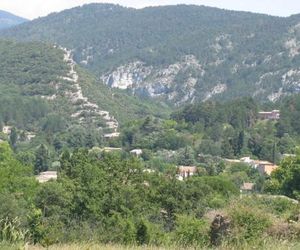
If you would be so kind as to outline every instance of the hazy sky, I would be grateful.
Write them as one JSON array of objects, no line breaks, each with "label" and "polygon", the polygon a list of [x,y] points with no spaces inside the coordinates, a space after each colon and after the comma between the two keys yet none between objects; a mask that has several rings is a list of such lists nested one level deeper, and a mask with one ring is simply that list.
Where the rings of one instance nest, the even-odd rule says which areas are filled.
[{"label": "hazy sky", "polygon": [[31,19],[41,16],[44,16],[52,12],[55,12],[87,3],[97,2],[101,3],[102,2],[119,4],[125,6],[140,8],[147,6],[167,5],[183,3],[188,4],[193,4],[211,6],[235,10],[241,10],[268,14],[282,16],[288,16],[292,14],[300,13],[300,0],[0,0],[0,9],[5,10],[24,17]]}]

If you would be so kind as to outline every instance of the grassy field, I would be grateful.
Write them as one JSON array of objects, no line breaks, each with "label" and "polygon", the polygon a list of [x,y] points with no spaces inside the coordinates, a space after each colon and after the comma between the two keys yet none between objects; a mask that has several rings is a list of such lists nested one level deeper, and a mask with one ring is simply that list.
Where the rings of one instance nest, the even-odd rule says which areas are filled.
[{"label": "grassy field", "polygon": [[198,249],[209,250],[251,250],[255,249],[262,250],[300,250],[300,242],[295,243],[286,241],[267,241],[262,245],[257,246],[254,244],[250,245],[230,246],[223,246],[216,248],[181,247],[166,247],[144,246],[133,246],[111,245],[104,245],[91,243],[73,244],[69,244],[55,245],[47,247],[27,245],[26,246],[18,245],[12,245],[0,243],[0,249],[3,250],[182,250],[180,249],[189,250],[194,250]]}]

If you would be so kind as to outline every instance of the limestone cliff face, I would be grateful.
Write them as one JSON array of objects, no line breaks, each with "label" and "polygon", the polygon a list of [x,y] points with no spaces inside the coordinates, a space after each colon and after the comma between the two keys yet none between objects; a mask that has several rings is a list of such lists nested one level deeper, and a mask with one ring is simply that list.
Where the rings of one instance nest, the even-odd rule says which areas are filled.
[{"label": "limestone cliff face", "polygon": [[[300,92],[300,65],[297,60],[300,50],[300,23],[290,28],[286,37],[280,42],[281,50],[268,54],[260,55],[253,52],[241,53],[237,61],[233,62],[228,59],[231,53],[238,49],[239,45],[231,41],[230,35],[226,34],[217,36],[214,41],[210,46],[212,55],[211,60],[203,63],[194,55],[188,55],[184,56],[177,62],[169,65],[159,66],[150,65],[140,61],[133,61],[119,66],[101,76],[104,83],[113,88],[128,89],[137,95],[148,96],[154,98],[158,98],[173,103],[177,106],[183,103],[192,103],[196,101],[206,101],[210,99],[219,99],[239,96],[251,96],[260,99],[274,102],[284,96]],[[249,34],[248,39],[255,39],[255,34]]]},{"label": "limestone cliff face", "polygon": [[[194,72],[201,77],[205,75],[205,72],[198,60],[192,55],[184,56],[179,62],[163,67],[158,67],[146,65],[146,63],[140,61],[136,61],[119,67],[114,70],[103,75],[101,77],[105,84],[113,88],[126,89],[130,89],[135,94],[152,97],[153,98],[160,98],[180,104],[180,103],[189,101],[193,102],[196,90],[195,87],[197,83],[198,79],[193,72]],[[179,79],[182,75],[184,79]],[[212,94],[217,94],[217,92]]]}]

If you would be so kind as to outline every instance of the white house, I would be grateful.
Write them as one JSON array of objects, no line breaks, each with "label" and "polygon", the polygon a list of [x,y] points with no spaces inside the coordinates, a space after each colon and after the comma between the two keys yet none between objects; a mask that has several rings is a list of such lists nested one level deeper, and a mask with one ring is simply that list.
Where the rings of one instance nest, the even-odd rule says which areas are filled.
[{"label": "white house", "polygon": [[113,133],[105,134],[104,137],[105,138],[107,139],[116,138],[120,136],[120,133],[117,132]]},{"label": "white house", "polygon": [[37,176],[36,177],[36,178],[40,184],[41,183],[47,182],[51,180],[56,180],[57,178],[57,172],[55,171],[48,171],[44,172],[42,172]]},{"label": "white house", "polygon": [[280,110],[274,110],[270,111],[266,111],[268,112],[263,111],[259,112],[259,118],[263,120],[279,120],[280,118]]},{"label": "white house", "polygon": [[179,166],[177,167],[178,171],[179,177],[178,179],[182,179],[190,177],[196,174],[197,174],[197,167],[195,166]]},{"label": "white house", "polygon": [[10,126],[3,126],[2,132],[5,134],[9,135],[10,134],[11,134],[12,127]]},{"label": "white house", "polygon": [[138,156],[142,155],[143,152],[142,149],[133,149],[135,150],[131,150],[130,153],[133,155]]}]

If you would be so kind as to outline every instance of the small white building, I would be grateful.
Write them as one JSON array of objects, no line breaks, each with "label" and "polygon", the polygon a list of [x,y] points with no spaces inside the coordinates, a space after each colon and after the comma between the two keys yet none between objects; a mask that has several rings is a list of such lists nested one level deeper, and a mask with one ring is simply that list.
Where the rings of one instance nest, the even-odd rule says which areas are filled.
[{"label": "small white building", "polygon": [[40,184],[41,183],[47,182],[51,180],[56,180],[57,178],[57,171],[47,171],[46,172],[42,172],[37,176],[36,177],[36,178]]},{"label": "small white building", "polygon": [[10,134],[11,134],[12,127],[10,126],[3,126],[2,132],[5,134],[9,135]]},{"label": "small white building", "polygon": [[254,189],[255,184],[253,183],[248,182],[244,182],[241,186],[240,188],[240,192],[243,193],[252,192]]},{"label": "small white building", "polygon": [[119,132],[115,132],[115,133],[104,134],[104,138],[109,139],[113,138],[117,138],[121,135],[120,134]]},{"label": "small white building", "polygon": [[122,148],[108,147],[104,147],[104,148],[100,150],[103,152],[111,152],[122,151]]},{"label": "small white building", "polygon": [[137,156],[141,156],[143,152],[142,149],[133,149],[135,150],[131,150],[130,153],[131,154]]},{"label": "small white building", "polygon": [[263,111],[259,112],[259,118],[263,120],[279,120],[280,118],[280,110],[274,110],[270,111]]},{"label": "small white building", "polygon": [[182,179],[190,177],[196,174],[197,174],[197,167],[195,166],[178,166],[177,169],[179,177],[179,179]]},{"label": "small white building", "polygon": [[229,163],[242,163],[246,164],[251,167],[258,170],[261,174],[263,174],[270,175],[272,172],[278,168],[278,166],[268,161],[255,160],[250,158],[251,157],[244,157],[238,160],[234,159],[224,159]]}]

